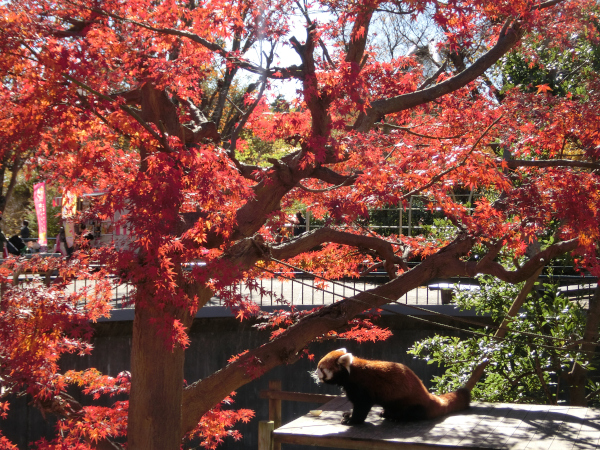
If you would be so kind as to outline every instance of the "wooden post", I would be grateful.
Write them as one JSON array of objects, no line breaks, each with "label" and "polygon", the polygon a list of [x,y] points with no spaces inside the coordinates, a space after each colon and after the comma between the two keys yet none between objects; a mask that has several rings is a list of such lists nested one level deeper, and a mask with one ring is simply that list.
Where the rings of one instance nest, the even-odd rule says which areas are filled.
[{"label": "wooden post", "polygon": [[440,292],[442,304],[447,305],[447,304],[451,304],[453,296],[453,289],[441,289]]},{"label": "wooden post", "polygon": [[409,201],[408,220],[408,231],[407,235],[410,237],[412,237],[412,218],[413,200],[413,196],[410,196]]},{"label": "wooden post", "polygon": [[[269,399],[269,420],[274,423],[274,429],[278,428],[282,426],[282,403],[281,399]],[[269,390],[278,391],[282,391],[282,384],[281,380],[269,380]],[[276,444],[273,446],[273,450],[281,450],[281,444]]]},{"label": "wooden post", "polygon": [[402,205],[400,205],[399,210],[399,231],[398,235],[400,236],[403,235],[403,228],[402,230],[403,222],[403,209]]},{"label": "wooden post", "polygon": [[258,450],[273,450],[273,441],[274,421],[259,421],[258,444]]}]

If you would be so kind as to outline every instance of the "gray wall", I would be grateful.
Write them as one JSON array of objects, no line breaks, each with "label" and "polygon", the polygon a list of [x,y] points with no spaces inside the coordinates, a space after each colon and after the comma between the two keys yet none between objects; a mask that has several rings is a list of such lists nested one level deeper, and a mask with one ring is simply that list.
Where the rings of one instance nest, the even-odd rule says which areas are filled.
[{"label": "gray wall", "polygon": [[[316,368],[317,360],[329,351],[342,347],[358,356],[370,359],[380,359],[401,362],[409,366],[429,385],[429,380],[441,370],[434,365],[428,365],[423,361],[416,360],[406,354],[406,350],[416,341],[434,334],[456,334],[456,331],[437,326],[432,322],[426,323],[398,315],[389,314],[382,317],[377,324],[388,327],[393,331],[393,337],[384,342],[359,344],[351,341],[329,341],[311,344],[308,350],[315,355],[315,362],[304,358],[291,365],[279,367],[238,390],[233,408],[248,408],[255,411],[256,417],[248,424],[240,424],[237,428],[244,434],[241,441],[228,440],[220,449],[255,449],[257,445],[257,435],[258,421],[268,419],[268,401],[260,398],[259,391],[268,388],[268,380],[282,380],[283,390],[302,392],[340,394],[340,390],[332,386],[317,385],[308,374]],[[242,323],[230,317],[196,319],[190,331],[191,343],[186,355],[185,373],[186,381],[191,382],[206,377],[225,365],[231,356],[268,341],[269,332],[259,331],[248,323]],[[96,324],[95,349],[91,355],[82,357],[68,355],[63,358],[61,365],[64,369],[82,370],[92,366],[113,377],[123,370],[129,370],[131,335],[131,321],[118,322],[107,322]],[[52,435],[52,425],[43,420],[35,408],[28,405],[26,399],[14,399],[8,420],[0,420],[1,431],[22,449],[27,449],[27,442],[33,442],[40,437]],[[318,406],[310,403],[283,402],[283,422],[288,422]],[[285,445],[286,449],[295,450],[301,447]],[[79,399],[84,400],[75,390],[72,394]],[[107,405],[115,400],[106,400]]]}]

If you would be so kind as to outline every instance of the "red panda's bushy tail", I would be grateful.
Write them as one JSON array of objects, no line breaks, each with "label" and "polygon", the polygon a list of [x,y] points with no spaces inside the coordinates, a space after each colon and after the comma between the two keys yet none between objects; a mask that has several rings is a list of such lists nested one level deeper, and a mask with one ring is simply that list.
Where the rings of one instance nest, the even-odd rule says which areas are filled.
[{"label": "red panda's bushy tail", "polygon": [[456,391],[438,396],[432,396],[434,401],[433,401],[428,413],[429,418],[433,418],[459,411],[464,410],[469,408],[470,400],[470,391],[466,388],[461,388]]}]

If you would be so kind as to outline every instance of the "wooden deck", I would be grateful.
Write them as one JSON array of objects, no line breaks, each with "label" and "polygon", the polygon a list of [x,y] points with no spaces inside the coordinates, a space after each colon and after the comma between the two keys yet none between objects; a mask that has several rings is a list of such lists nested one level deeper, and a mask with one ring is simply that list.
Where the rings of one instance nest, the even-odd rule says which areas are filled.
[{"label": "wooden deck", "polygon": [[359,426],[346,426],[340,424],[343,411],[349,410],[351,406],[343,396],[323,405],[321,414],[317,416],[308,414],[273,431],[273,442],[278,443],[298,444],[351,449],[409,449],[413,450],[438,449],[448,449],[575,450],[600,449],[600,410],[591,408],[559,406],[506,404],[474,403],[469,410],[436,420],[410,423],[396,423],[382,420],[379,416],[381,409],[373,408],[364,424]]}]

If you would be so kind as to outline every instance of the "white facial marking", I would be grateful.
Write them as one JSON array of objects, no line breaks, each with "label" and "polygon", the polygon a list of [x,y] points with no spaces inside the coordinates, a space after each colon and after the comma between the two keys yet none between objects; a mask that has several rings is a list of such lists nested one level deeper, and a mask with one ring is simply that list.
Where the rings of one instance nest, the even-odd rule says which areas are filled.
[{"label": "white facial marking", "polygon": [[330,369],[324,368],[323,371],[324,375],[323,380],[324,381],[331,379],[333,374],[332,375],[332,371]]},{"label": "white facial marking", "polygon": [[316,372],[317,375],[319,380],[322,382],[323,380],[324,375],[320,368],[318,368]]}]

